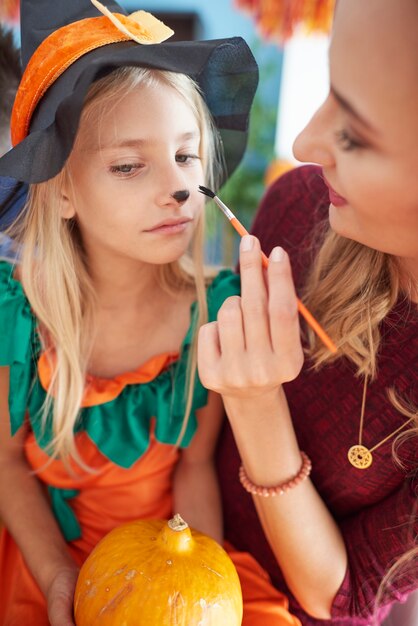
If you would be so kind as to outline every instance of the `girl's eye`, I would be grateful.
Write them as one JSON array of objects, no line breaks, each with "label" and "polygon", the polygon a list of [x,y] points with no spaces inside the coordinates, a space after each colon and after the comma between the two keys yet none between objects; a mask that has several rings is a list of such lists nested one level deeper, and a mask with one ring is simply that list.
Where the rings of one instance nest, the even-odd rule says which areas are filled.
[{"label": "girl's eye", "polygon": [[177,154],[175,158],[178,163],[181,163],[186,164],[190,163],[194,160],[200,160],[200,159],[197,155],[191,154]]},{"label": "girl's eye", "polygon": [[137,173],[135,172],[142,167],[141,166],[140,164],[123,164],[119,165],[115,165],[110,167],[110,172],[120,176],[128,176],[131,174]]},{"label": "girl's eye", "polygon": [[337,132],[336,137],[337,143],[342,150],[348,151],[365,147],[364,144],[359,141],[351,136],[347,131],[343,129],[343,130]]}]

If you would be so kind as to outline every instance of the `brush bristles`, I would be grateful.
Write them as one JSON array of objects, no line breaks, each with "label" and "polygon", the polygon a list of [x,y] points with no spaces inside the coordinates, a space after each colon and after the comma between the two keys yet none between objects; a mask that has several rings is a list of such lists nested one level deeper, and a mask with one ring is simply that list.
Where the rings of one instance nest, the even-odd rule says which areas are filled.
[{"label": "brush bristles", "polygon": [[199,185],[199,191],[203,194],[211,198],[215,198],[215,196],[216,194],[211,190],[203,186]]}]

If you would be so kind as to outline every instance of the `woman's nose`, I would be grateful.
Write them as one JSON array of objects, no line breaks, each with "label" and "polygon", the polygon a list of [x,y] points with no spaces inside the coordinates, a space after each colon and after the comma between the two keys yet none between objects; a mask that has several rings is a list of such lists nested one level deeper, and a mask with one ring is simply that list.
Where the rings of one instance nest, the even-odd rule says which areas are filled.
[{"label": "woman's nose", "polygon": [[307,125],[296,138],[293,145],[293,152],[296,159],[302,162],[306,162],[317,163],[323,166],[330,167],[334,165],[334,156],[333,129],[334,124],[332,112],[328,98],[321,107],[316,112]]},{"label": "woman's nose", "polygon": [[190,191],[186,189],[184,190],[178,190],[171,194],[172,198],[179,204],[183,204],[186,202],[190,195]]}]

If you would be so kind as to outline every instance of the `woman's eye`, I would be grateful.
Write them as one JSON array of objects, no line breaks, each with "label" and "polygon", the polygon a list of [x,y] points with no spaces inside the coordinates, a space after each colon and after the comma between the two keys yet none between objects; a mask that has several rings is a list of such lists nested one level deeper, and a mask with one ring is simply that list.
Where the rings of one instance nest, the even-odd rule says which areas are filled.
[{"label": "woman's eye", "polygon": [[176,157],[176,161],[179,163],[189,163],[196,159],[199,160],[199,156],[192,154],[177,154]]},{"label": "woman's eye", "polygon": [[336,137],[337,143],[342,150],[348,151],[365,147],[364,144],[350,135],[347,131],[343,129],[343,130],[337,132]]},{"label": "woman's eye", "polygon": [[142,166],[139,164],[123,164],[119,165],[115,165],[110,167],[110,171],[115,174],[122,175],[127,175],[135,173]]}]

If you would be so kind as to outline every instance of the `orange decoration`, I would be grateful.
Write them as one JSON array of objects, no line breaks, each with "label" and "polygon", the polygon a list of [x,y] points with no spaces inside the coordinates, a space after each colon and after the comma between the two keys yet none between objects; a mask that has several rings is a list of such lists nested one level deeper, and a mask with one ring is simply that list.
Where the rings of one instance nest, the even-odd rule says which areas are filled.
[{"label": "orange decoration", "polygon": [[0,5],[0,21],[13,25],[17,24],[19,22],[20,10],[20,5],[19,0],[1,0]]},{"label": "orange decoration", "polygon": [[95,624],[102,626],[188,626],[207,623],[213,626],[240,626],[242,619],[242,598],[238,575],[230,558],[219,544],[207,536],[189,528],[177,514],[170,522],[159,520],[141,520],[124,525],[110,532],[96,547],[81,568],[75,592],[74,611],[77,626],[91,626]]},{"label": "orange decoration", "polygon": [[291,37],[296,27],[301,24],[309,32],[317,31],[322,32],[329,32],[331,26],[335,0],[234,0],[237,8],[249,13],[255,21],[262,36],[268,39],[274,39],[282,43]]},{"label": "orange decoration", "polygon": [[[102,378],[88,374],[86,378],[86,383],[84,395],[82,400],[81,407],[89,407],[93,406],[114,400],[122,391],[127,385],[147,383],[155,378],[163,371],[179,358],[179,352],[169,352],[153,356],[148,361],[141,365],[135,370],[127,372],[111,378]],[[55,364],[55,356],[52,350],[41,353],[37,366],[39,379],[43,389],[54,397],[54,391],[50,388],[53,376]]]},{"label": "orange decoration", "polygon": [[31,119],[36,106],[49,88],[66,69],[84,55],[93,50],[112,43],[132,40],[145,42],[149,44],[158,43],[172,35],[173,31],[151,15],[145,12],[141,11],[133,14],[134,17],[120,14],[112,14],[112,20],[107,16],[87,18],[67,25],[53,32],[43,41],[32,56],[25,70],[16,96],[11,119],[11,136],[13,147],[21,142],[28,134]]},{"label": "orange decoration", "polygon": [[270,163],[267,169],[265,174],[264,181],[266,187],[270,186],[273,182],[285,173],[289,171],[295,167],[295,165],[289,161],[281,159],[276,159]]}]

